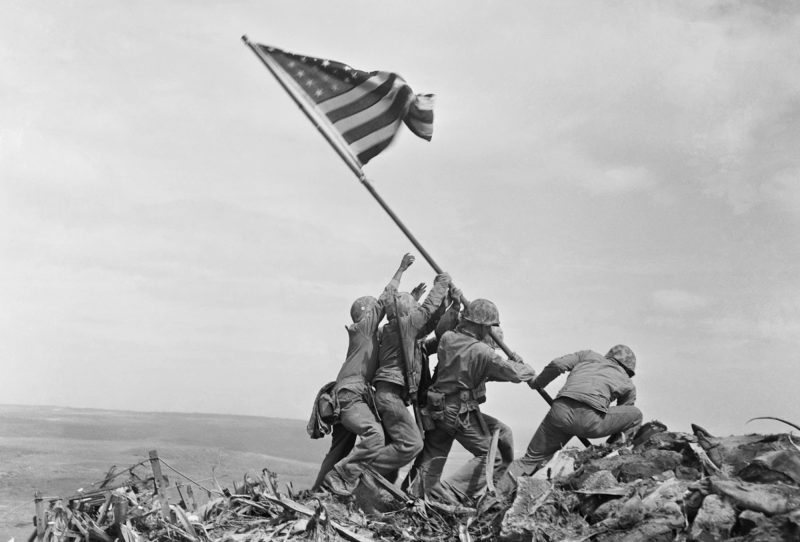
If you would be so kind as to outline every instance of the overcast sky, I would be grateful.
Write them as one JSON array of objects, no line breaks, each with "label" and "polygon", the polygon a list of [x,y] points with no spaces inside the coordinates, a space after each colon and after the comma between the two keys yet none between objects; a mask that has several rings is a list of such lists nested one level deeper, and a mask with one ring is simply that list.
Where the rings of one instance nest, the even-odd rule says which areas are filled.
[{"label": "overcast sky", "polygon": [[[603,353],[617,342],[631,346],[640,361],[636,382],[644,416],[685,432],[693,422],[719,434],[786,429],[747,419],[768,414],[800,422],[797,386],[800,381],[800,85],[800,4],[786,2],[470,2],[37,2],[4,2],[0,31],[0,403],[307,418],[316,389],[336,376],[346,350],[349,305],[357,296],[380,294],[410,244],[278,86],[240,37],[309,55],[343,61],[361,70],[398,71],[416,92],[437,94],[434,139],[428,144],[404,129],[395,144],[364,168],[380,192],[469,298],[486,297],[497,303],[508,344],[538,371],[554,357],[586,348]],[[484,410],[510,423],[522,449],[548,408],[524,385],[492,384]],[[405,290],[435,275],[420,257],[403,279]],[[555,396],[562,379],[547,388]]]}]

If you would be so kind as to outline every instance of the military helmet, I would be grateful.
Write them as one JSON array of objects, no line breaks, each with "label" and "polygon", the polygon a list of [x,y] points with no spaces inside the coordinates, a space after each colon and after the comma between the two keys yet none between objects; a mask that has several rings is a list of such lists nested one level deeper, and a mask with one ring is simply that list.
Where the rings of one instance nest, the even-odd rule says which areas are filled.
[{"label": "military helmet", "polygon": [[[416,308],[420,306],[416,299],[409,292],[403,292],[398,294],[393,302],[387,303],[386,310],[386,314],[388,319],[392,320],[399,316],[400,317],[406,316],[412,313]],[[399,314],[395,314],[395,303],[397,311]]]},{"label": "military helmet", "polygon": [[636,364],[636,357],[632,350],[628,347],[620,344],[611,348],[605,357],[608,359],[612,359],[616,361],[625,368],[628,373],[632,376],[635,374]]},{"label": "military helmet", "polygon": [[[490,334],[488,334],[484,337],[483,342],[490,346],[491,348],[496,349],[500,346],[495,342]],[[492,326],[492,332],[502,341],[504,341],[504,334],[502,329],[498,326]]]},{"label": "military helmet", "polygon": [[499,313],[495,304],[489,300],[483,299],[475,299],[469,303],[464,315],[464,319],[477,324],[495,326],[499,325]]},{"label": "military helmet", "polygon": [[373,296],[363,296],[356,300],[351,307],[350,312],[351,317],[354,323],[361,321],[365,313],[373,307],[377,301]]}]

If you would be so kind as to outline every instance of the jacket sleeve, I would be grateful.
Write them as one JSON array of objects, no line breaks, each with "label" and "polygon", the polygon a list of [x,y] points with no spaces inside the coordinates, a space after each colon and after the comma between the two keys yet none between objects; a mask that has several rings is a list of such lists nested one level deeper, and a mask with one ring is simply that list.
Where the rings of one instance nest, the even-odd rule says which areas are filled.
[{"label": "jacket sleeve", "polygon": [[497,354],[486,344],[486,348],[491,352],[491,358],[488,363],[485,378],[489,380],[503,382],[511,382],[516,383],[529,381],[535,377],[535,370],[527,364],[510,361],[503,358]]},{"label": "jacket sleeve", "polygon": [[538,388],[543,389],[557,377],[565,372],[570,371],[581,361],[586,359],[585,354],[590,351],[582,351],[571,354],[565,355],[550,362],[542,371],[533,383]]},{"label": "jacket sleeve", "polygon": [[423,304],[414,311],[410,316],[410,326],[413,331],[415,337],[430,319],[440,306],[447,291],[447,286],[439,282],[434,282],[434,286],[427,296]]},{"label": "jacket sleeve", "polygon": [[356,324],[359,330],[365,335],[369,337],[376,333],[379,325],[385,314],[387,304],[391,302],[399,286],[399,282],[393,279],[386,287],[371,310],[361,321]]},{"label": "jacket sleeve", "polygon": [[420,339],[427,337],[432,332],[438,328],[438,324],[445,313],[446,315],[446,307],[444,299],[443,300],[432,315],[419,331],[416,337]]},{"label": "jacket sleeve", "polygon": [[628,405],[632,406],[635,404],[636,396],[636,390],[635,385],[631,382],[629,387],[621,391],[621,392],[617,397],[617,406],[624,406]]},{"label": "jacket sleeve", "polygon": [[438,323],[435,332],[436,336],[440,338],[448,331],[452,331],[457,327],[461,305],[459,301],[454,301],[441,318]]}]

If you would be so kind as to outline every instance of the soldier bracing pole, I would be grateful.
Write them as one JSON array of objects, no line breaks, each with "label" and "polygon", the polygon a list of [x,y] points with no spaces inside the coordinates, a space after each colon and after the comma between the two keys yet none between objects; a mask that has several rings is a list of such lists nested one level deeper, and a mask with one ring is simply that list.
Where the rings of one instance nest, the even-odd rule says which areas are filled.
[{"label": "soldier bracing pole", "polygon": [[[410,231],[377,192],[369,181],[363,175],[359,178],[364,186],[387,213],[434,270],[439,274],[443,273],[442,268],[438,265]],[[513,352],[494,331],[490,329],[489,333],[493,340],[503,351],[510,359],[512,356]],[[540,389],[536,390],[544,400],[552,407],[553,400],[547,391]],[[587,447],[592,444],[587,439],[580,437],[579,439],[582,444]],[[461,303],[466,306],[469,302],[462,292]]]},{"label": "soldier bracing pole", "polygon": [[[325,121],[321,121],[313,111],[307,100],[297,95],[293,88],[285,83],[267,59],[261,54],[256,46],[246,36],[242,36],[243,41],[261,61],[282,87],[292,98],[297,105],[351,170],[359,179],[364,186],[387,213],[434,270],[439,274],[443,272],[441,268],[434,260],[405,225],[380,196],[366,177],[357,158],[347,148],[343,148],[343,144],[323,127]],[[513,352],[491,329],[489,333],[495,342],[510,359]],[[544,390],[538,389],[536,390],[549,405],[553,404],[553,398]],[[588,447],[590,443],[586,438],[580,438],[581,443]],[[462,295],[461,301],[466,307],[468,300]]]}]

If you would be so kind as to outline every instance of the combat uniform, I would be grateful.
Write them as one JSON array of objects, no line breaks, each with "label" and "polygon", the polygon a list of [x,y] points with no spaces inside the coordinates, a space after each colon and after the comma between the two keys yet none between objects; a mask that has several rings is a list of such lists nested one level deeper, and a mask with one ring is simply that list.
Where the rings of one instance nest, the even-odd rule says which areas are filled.
[{"label": "combat uniform", "polygon": [[[363,465],[371,463],[377,456],[384,444],[384,432],[374,406],[374,399],[370,383],[376,374],[379,343],[379,325],[385,314],[387,304],[395,298],[399,284],[398,280],[391,280],[381,295],[358,322],[346,326],[349,338],[348,353],[336,380],[335,394],[338,401],[340,426],[334,426],[333,442],[329,455],[331,460],[326,456],[318,478],[324,478],[323,469],[330,468],[329,464],[358,436],[360,440],[345,458],[335,464],[336,471],[349,484],[356,484],[362,472]],[[345,431],[355,435],[350,437]]]},{"label": "combat uniform", "polygon": [[[485,463],[494,430],[502,430],[504,442],[511,442],[510,429],[496,419],[481,412],[479,405],[485,398],[485,381],[518,382],[528,381],[536,375],[534,369],[526,364],[503,359],[491,347],[460,326],[454,331],[447,332],[441,337],[438,350],[437,378],[428,396],[428,409],[436,427],[426,432],[420,467],[425,493],[437,493],[443,486],[460,496],[473,496],[485,487]],[[454,439],[475,456],[442,485],[439,479]],[[502,467],[502,458],[497,456],[494,471]]]},{"label": "combat uniform", "polygon": [[[574,436],[586,438],[600,438],[623,432],[631,432],[642,423],[642,413],[634,404],[636,397],[636,388],[626,370],[619,362],[589,350],[585,350],[553,360],[530,385],[541,390],[561,373],[570,372],[565,384],[556,397],[551,408],[534,435],[524,456],[514,461],[497,487],[500,493],[510,491],[514,486],[514,478],[531,474]],[[618,406],[609,406],[615,399]]]},{"label": "combat uniform", "polygon": [[[417,392],[421,380],[422,364],[421,340],[428,336],[436,327],[439,315],[444,312],[441,306],[450,284],[437,278],[431,291],[421,305],[416,304],[406,293],[405,306],[398,302],[394,317],[384,327],[379,350],[377,371],[374,380],[376,405],[386,433],[386,442],[379,447],[377,456],[371,464],[375,471],[395,482],[398,469],[413,461],[422,449],[422,437],[414,418],[407,407]],[[407,365],[412,371],[407,377]]]}]

